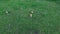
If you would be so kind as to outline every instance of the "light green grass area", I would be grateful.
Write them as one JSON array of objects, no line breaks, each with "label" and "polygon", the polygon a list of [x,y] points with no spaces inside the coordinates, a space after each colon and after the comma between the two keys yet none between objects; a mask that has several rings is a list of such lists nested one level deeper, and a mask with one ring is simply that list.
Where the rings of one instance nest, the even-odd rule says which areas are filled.
[{"label": "light green grass area", "polygon": [[[43,0],[0,0],[0,34],[60,34],[60,6],[58,2],[47,1]],[[31,19],[29,16],[30,12],[29,14],[30,11],[34,11],[33,16]],[[10,12],[9,15],[6,15],[5,12],[8,11]]]}]

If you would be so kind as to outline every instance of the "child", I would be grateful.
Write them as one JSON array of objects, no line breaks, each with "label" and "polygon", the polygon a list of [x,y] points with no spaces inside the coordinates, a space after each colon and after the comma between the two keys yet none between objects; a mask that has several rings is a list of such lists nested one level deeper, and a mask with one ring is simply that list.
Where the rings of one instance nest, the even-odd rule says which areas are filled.
[{"label": "child", "polygon": [[5,15],[9,15],[10,12],[8,11],[4,12],[7,14]]}]

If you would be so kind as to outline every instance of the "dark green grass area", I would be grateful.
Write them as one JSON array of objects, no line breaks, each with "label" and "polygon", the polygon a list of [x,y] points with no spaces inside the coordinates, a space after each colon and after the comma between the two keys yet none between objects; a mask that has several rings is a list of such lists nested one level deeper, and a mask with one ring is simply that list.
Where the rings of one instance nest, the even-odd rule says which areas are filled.
[{"label": "dark green grass area", "polygon": [[[45,1],[46,0],[41,1],[43,0],[5,0],[7,1],[3,0],[0,0],[0,34],[60,34],[60,7],[59,2]],[[31,19],[29,16],[29,12],[33,10],[34,11],[33,16]],[[8,15],[4,12],[9,11],[10,12],[9,15]]]}]

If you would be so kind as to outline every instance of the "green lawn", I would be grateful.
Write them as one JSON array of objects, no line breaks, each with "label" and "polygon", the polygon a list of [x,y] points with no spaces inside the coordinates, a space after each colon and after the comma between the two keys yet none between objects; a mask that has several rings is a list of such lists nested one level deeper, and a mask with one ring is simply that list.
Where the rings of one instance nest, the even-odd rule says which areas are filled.
[{"label": "green lawn", "polygon": [[[0,34],[60,34],[60,7],[59,2],[50,1],[40,0],[0,0]],[[32,18],[29,17],[29,13],[31,10],[34,11],[33,16]],[[7,15],[4,13],[8,10],[10,12],[9,15]]]}]

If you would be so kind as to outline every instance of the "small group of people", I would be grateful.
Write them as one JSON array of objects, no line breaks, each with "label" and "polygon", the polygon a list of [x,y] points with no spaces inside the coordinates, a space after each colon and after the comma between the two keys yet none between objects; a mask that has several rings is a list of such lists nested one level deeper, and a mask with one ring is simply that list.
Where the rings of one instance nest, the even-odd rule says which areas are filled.
[{"label": "small group of people", "polygon": [[[33,13],[33,11],[30,11],[29,15],[32,19]],[[9,15],[9,11],[4,12],[7,14],[5,15]]]}]

